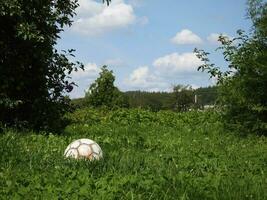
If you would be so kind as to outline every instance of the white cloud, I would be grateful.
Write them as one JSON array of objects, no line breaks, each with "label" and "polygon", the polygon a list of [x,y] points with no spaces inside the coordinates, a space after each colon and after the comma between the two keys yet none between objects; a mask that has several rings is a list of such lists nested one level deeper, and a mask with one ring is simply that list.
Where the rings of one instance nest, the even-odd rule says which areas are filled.
[{"label": "white cloud", "polygon": [[190,30],[186,29],[181,30],[183,31],[177,33],[176,36],[171,39],[171,41],[175,44],[179,45],[188,44],[200,44],[202,43],[202,39],[197,35]]},{"label": "white cloud", "polygon": [[104,10],[105,6],[105,4],[102,4],[93,0],[78,0],[79,6],[76,11],[79,17],[88,17],[93,16],[99,14]]},{"label": "white cloud", "polygon": [[197,70],[198,66],[202,64],[201,60],[198,59],[194,53],[186,53],[180,54],[176,52],[159,58],[154,61],[152,67],[144,66],[139,67],[134,70],[124,82],[126,88],[133,90],[158,91],[172,91],[173,85],[180,84],[190,84],[193,88],[197,88],[201,85],[208,80],[208,76],[204,73],[198,72]]},{"label": "white cloud", "polygon": [[223,37],[227,37],[231,39],[233,38],[224,33],[223,34],[215,33],[211,33],[207,38],[207,40],[209,43],[218,45],[221,44],[218,40],[220,35],[225,36]]},{"label": "white cloud", "polygon": [[[189,84],[196,88],[200,86],[207,85],[208,75],[205,73],[197,72],[197,68],[202,62],[192,53],[185,53],[181,54],[177,53],[171,53],[173,54],[166,55],[155,60],[152,66],[141,66],[131,71],[127,77],[121,79],[119,76],[118,83],[118,87],[124,91],[132,90],[155,91],[165,91],[169,92],[172,91],[172,87],[177,84],[182,84],[186,85]],[[100,69],[96,63],[89,63],[85,65],[85,70],[83,71],[73,72],[72,76],[74,81],[79,87],[75,87],[71,94],[71,98],[84,96],[84,92],[88,89],[90,85],[99,75]],[[117,59],[110,59],[108,63],[117,63],[124,62],[119,58]],[[119,74],[115,74],[116,77]]]},{"label": "white cloud", "polygon": [[100,71],[100,70],[97,66],[97,64],[93,63],[89,63],[84,66],[84,70],[78,70],[77,72],[73,72],[72,74],[74,79],[76,80],[83,79],[95,79],[98,75]]},{"label": "white cloud", "polygon": [[85,93],[85,91],[87,91],[89,87],[99,75],[100,69],[97,65],[96,63],[88,63],[84,66],[84,70],[80,70],[71,74],[74,82],[79,86],[74,88],[70,95],[72,99],[73,98],[76,98],[83,97]]},{"label": "white cloud", "polygon": [[127,86],[134,90],[138,90],[155,91],[161,91],[166,90],[169,88],[169,84],[168,84],[162,80],[161,79],[161,78],[156,76],[152,73],[150,71],[148,66],[141,66],[133,71],[130,75],[129,78],[125,79],[125,84],[129,85]]},{"label": "white cloud", "polygon": [[135,23],[136,17],[132,5],[124,3],[124,0],[113,0],[109,7],[104,5],[100,2],[98,3],[93,0],[79,0],[80,6],[77,11],[77,20],[73,23],[72,30],[78,33],[86,35],[96,35],[104,33],[111,30],[123,28]]},{"label": "white cloud", "polygon": [[188,74],[196,73],[197,71],[198,65],[199,67],[202,63],[200,59],[198,59],[194,53],[185,53],[181,54],[177,53],[174,53],[161,57],[157,59],[153,62],[153,66],[155,67],[159,74],[170,76],[177,76],[177,74]]}]

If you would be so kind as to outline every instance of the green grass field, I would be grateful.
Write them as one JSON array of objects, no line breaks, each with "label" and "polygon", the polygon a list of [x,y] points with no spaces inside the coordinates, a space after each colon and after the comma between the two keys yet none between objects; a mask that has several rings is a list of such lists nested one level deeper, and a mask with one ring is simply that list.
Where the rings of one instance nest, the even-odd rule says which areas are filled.
[{"label": "green grass field", "polygon": [[[178,114],[170,112],[163,112],[155,113],[138,110],[121,110],[112,112],[81,110],[69,116],[72,120],[72,124],[65,129],[64,134],[59,135],[47,134],[38,134],[31,132],[26,133],[7,130],[0,137],[0,152],[1,156],[0,169],[0,199],[104,199],[175,199],[195,199],[199,200],[208,199],[244,199],[260,200],[267,199],[267,138],[254,136],[241,137],[238,133],[225,131],[216,114],[208,112]],[[78,138],[89,138],[95,140],[101,147],[104,153],[104,158],[100,161],[89,162],[84,160],[77,161],[63,158],[63,153],[68,144]]]}]

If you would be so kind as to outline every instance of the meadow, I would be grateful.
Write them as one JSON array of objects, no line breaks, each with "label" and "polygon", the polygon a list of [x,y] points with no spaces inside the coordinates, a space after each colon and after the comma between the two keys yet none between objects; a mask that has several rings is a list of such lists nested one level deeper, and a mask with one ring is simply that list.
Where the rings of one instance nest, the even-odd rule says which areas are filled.
[{"label": "meadow", "polygon": [[[242,136],[242,133],[226,130],[221,122],[217,113],[213,111],[199,112],[176,113],[168,111],[153,112],[137,109],[121,109],[114,111],[83,109],[67,115],[71,123],[61,134],[39,133],[25,131],[5,130],[0,136],[0,199],[106,199],[172,199],[177,200],[196,199],[200,200],[207,199],[244,199],[262,200],[267,199],[267,138],[253,135]],[[65,149],[70,142],[80,138],[89,138],[95,140],[101,147],[104,153],[104,158],[99,161],[90,162],[85,160],[64,159],[63,154]]]}]

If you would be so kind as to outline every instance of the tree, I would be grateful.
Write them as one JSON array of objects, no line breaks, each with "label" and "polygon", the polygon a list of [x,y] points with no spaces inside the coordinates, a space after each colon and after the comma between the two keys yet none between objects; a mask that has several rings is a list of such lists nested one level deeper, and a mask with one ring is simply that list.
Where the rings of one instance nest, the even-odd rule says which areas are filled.
[{"label": "tree", "polygon": [[229,64],[229,70],[222,72],[219,67],[217,67],[209,62],[208,53],[202,50],[195,50],[198,57],[205,63],[199,67],[199,70],[208,71],[212,77],[216,77],[218,81],[219,91],[219,101],[222,107],[223,115],[227,125],[231,125],[231,127],[238,128],[244,133],[249,132],[260,134],[267,135],[267,69],[267,3],[261,0],[249,0],[248,3],[249,7],[248,14],[253,23],[253,31],[247,36],[244,31],[237,31],[238,37],[231,39],[226,37],[220,36],[219,40],[222,45],[219,49],[223,51],[224,58]]},{"label": "tree", "polygon": [[69,76],[72,71],[83,67],[81,63],[77,62],[70,62],[68,58],[73,56],[73,49],[59,53],[55,48],[60,34],[65,26],[71,26],[72,22],[71,18],[75,15],[75,9],[78,5],[77,0],[43,0],[10,0],[0,2],[0,22],[1,26],[0,35],[0,121],[5,124],[9,125],[20,124],[27,124],[30,128],[39,129],[50,129],[58,125],[58,121],[67,110],[69,100],[64,95],[72,90],[75,84],[71,82]]},{"label": "tree", "polygon": [[218,95],[217,93],[218,88],[215,86],[210,86],[208,87],[201,87],[196,89],[195,91],[195,95],[197,95],[197,104],[201,107],[203,107],[205,105],[212,105],[216,104],[216,100]]},{"label": "tree", "polygon": [[173,109],[176,111],[183,112],[188,111],[190,107],[194,104],[194,91],[191,86],[185,85],[187,86],[179,85],[175,85],[173,89],[174,100]]},{"label": "tree", "polygon": [[120,93],[118,88],[114,86],[115,77],[113,74],[113,72],[107,69],[107,66],[103,66],[100,73],[98,78],[96,79],[94,83],[91,84],[89,89],[85,96],[87,100],[88,104],[94,107],[100,107],[104,106],[109,108],[120,107],[127,107],[129,106],[128,101],[121,91]]}]

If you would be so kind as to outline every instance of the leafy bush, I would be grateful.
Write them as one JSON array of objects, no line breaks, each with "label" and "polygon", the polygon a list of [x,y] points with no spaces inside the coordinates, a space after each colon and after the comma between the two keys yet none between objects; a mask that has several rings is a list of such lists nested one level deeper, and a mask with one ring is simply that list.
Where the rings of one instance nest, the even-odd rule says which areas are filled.
[{"label": "leafy bush", "polygon": [[194,91],[191,86],[187,85],[188,86],[179,85],[175,85],[173,89],[174,97],[174,102],[173,109],[176,111],[183,112],[187,111],[191,108],[193,107],[194,103]]},{"label": "leafy bush", "polygon": [[[71,62],[68,57],[74,57],[73,49],[60,53],[54,48],[65,26],[71,26],[72,22],[72,18],[75,14],[75,10],[78,6],[78,0],[50,1],[37,1],[31,0],[27,1],[9,0],[7,1],[0,1],[0,22],[1,26],[0,35],[0,111],[0,121],[7,125],[25,126],[35,129],[47,129],[45,130],[59,129],[62,124],[62,117],[69,108],[69,100],[63,96],[72,90],[75,83],[71,81],[69,76],[74,69],[76,71],[84,66],[79,62]],[[109,5],[110,0],[102,0]]]},{"label": "leafy bush", "polygon": [[85,109],[79,109],[72,113],[69,113],[66,117],[71,123],[78,124],[86,124],[89,126],[97,124],[107,124],[114,123],[122,125],[131,125],[136,124],[151,125],[174,126],[180,126],[181,122],[186,123],[193,125],[199,123],[199,122],[204,123],[215,122],[219,121],[219,114],[214,111],[198,112],[195,111],[183,113],[177,113],[170,111],[165,111],[153,112],[148,110],[138,109],[122,109],[124,108],[119,109],[111,110],[103,108],[101,109],[87,108]]},{"label": "leafy bush", "polygon": [[263,1],[250,1],[249,2],[249,15],[253,22],[254,32],[249,36],[242,31],[238,31],[238,37],[233,39],[221,36],[219,40],[220,40],[223,46],[219,48],[223,51],[224,59],[229,62],[229,71],[223,72],[213,64],[210,64],[207,52],[196,50],[198,57],[201,58],[204,64],[198,68],[207,71],[213,77],[217,78],[220,91],[220,95],[219,99],[224,113],[225,123],[228,127],[236,128],[245,133],[253,132],[262,135],[267,135],[267,82],[267,3]]},{"label": "leafy bush", "polygon": [[68,50],[63,53],[59,53],[55,48],[59,35],[62,31],[64,26],[69,26],[73,23],[71,19],[75,13],[74,11],[78,6],[77,1],[73,0],[59,1],[24,1],[10,0],[10,1],[0,1],[0,23],[2,26],[0,33],[0,42],[1,46],[0,53],[0,106],[1,112],[0,117],[0,121],[8,125],[25,125],[28,127],[36,129],[50,129],[57,128],[60,123],[69,101],[64,97],[64,93],[72,90],[74,83],[69,80],[69,74],[73,71],[83,66],[78,62],[70,62],[68,58],[73,56],[73,50]]}]

